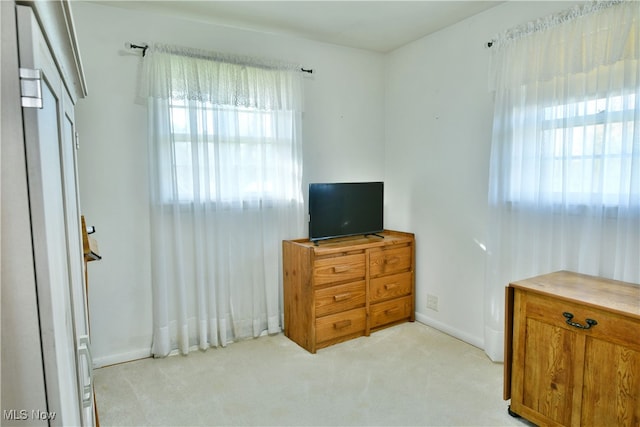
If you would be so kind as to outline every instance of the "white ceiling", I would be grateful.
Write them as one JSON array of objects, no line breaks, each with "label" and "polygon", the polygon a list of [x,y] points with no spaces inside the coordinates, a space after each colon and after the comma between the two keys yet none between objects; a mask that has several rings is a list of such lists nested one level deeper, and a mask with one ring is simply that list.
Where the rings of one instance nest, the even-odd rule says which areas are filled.
[{"label": "white ceiling", "polygon": [[415,1],[273,1],[266,0],[258,1],[165,1],[144,0],[140,1],[96,1],[113,6],[152,11],[189,19],[194,19],[243,29],[296,36],[323,42],[380,52],[388,52],[499,4],[502,1],[435,1],[431,0]]}]

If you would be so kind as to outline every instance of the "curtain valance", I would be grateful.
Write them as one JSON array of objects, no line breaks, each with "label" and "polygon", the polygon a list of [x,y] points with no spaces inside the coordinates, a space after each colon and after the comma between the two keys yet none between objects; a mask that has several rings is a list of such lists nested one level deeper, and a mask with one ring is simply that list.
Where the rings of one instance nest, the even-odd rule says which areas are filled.
[{"label": "curtain valance", "polygon": [[[511,29],[494,38],[491,50],[491,63],[489,77],[489,85],[492,91],[499,87],[513,88],[533,82],[540,82],[560,76],[592,72],[599,67],[612,65],[625,60],[630,71],[634,71],[629,61],[636,61],[640,60],[640,1],[608,1],[591,3],[587,5],[577,6],[562,13],[545,17]],[[571,22],[571,26],[559,25]]]},{"label": "curtain valance", "polygon": [[141,99],[153,98],[198,101],[218,106],[248,107],[261,110],[302,111],[301,87],[302,81],[299,65],[269,60],[232,55],[167,45],[155,44],[147,53],[143,63],[139,95]]}]

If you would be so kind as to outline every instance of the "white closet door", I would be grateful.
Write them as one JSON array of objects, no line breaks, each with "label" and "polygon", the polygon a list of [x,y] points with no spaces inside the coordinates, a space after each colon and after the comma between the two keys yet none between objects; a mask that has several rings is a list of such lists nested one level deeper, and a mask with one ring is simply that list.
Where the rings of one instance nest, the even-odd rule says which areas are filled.
[{"label": "white closet door", "polygon": [[66,229],[70,286],[70,294],[73,312],[75,331],[75,342],[77,347],[78,383],[83,415],[83,425],[94,425],[94,405],[92,379],[93,364],[90,350],[89,325],[84,268],[84,257],[82,243],[79,192],[77,174],[77,148],[73,105],[66,96],[63,103],[61,151],[63,187],[65,206]]},{"label": "white closet door", "polygon": [[17,6],[20,68],[41,70],[42,108],[23,108],[31,217],[42,346],[45,373],[47,408],[51,425],[93,425],[93,398],[90,391],[91,360],[88,354],[87,325],[82,268],[82,259],[74,151],[73,105],[32,11],[29,7]]}]

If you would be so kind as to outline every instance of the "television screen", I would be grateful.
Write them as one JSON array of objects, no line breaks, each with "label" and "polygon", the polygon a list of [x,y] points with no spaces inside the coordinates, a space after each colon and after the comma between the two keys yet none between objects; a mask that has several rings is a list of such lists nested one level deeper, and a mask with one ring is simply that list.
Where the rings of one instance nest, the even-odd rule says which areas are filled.
[{"label": "television screen", "polygon": [[313,183],[309,185],[309,239],[314,241],[336,237],[377,233],[383,231],[383,182],[358,182],[356,183]]}]

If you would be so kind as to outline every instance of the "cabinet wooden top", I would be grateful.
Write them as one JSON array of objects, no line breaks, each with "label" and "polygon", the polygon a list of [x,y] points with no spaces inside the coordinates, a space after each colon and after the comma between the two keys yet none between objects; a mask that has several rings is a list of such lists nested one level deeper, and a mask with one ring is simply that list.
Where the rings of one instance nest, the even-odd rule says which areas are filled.
[{"label": "cabinet wooden top", "polygon": [[595,307],[603,308],[640,319],[640,285],[566,271],[560,271],[513,282],[509,286],[584,304]]},{"label": "cabinet wooden top", "polygon": [[354,236],[330,239],[318,241],[316,244],[308,239],[287,240],[287,242],[302,246],[314,251],[317,255],[328,254],[361,248],[381,247],[399,244],[406,244],[414,241],[414,234],[403,232],[390,230],[386,230],[378,234],[380,237],[374,235],[362,236]]}]

